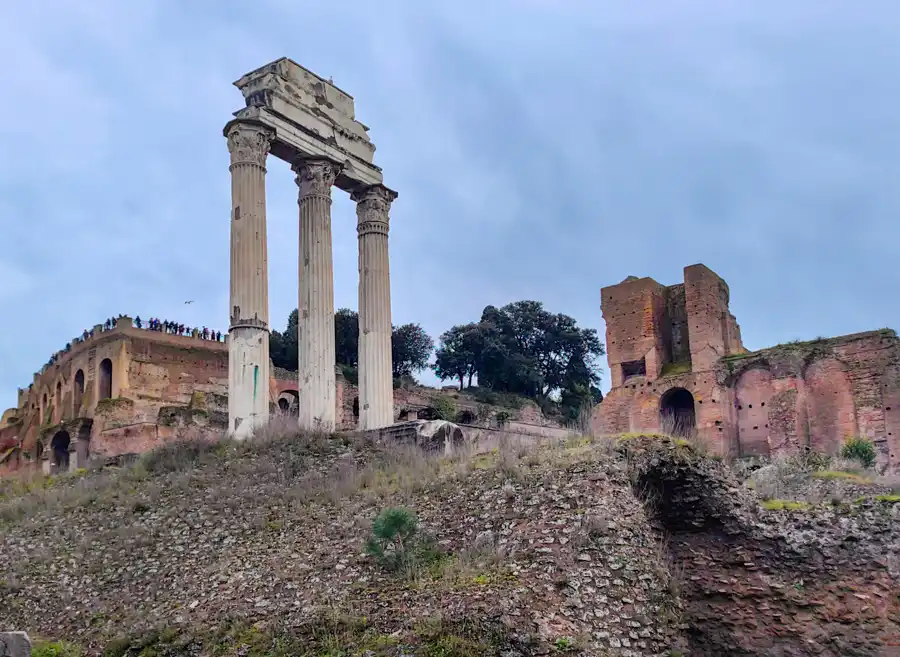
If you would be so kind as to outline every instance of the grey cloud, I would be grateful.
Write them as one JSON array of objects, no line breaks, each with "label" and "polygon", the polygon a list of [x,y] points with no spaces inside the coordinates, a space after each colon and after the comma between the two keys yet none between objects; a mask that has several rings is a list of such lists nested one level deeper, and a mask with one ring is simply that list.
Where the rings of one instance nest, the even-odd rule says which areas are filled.
[{"label": "grey cloud", "polygon": [[[0,53],[19,64],[7,75],[6,89],[17,102],[0,107],[0,221],[5,241],[0,256],[0,299],[30,324],[27,335],[6,326],[0,339],[0,407],[69,336],[115,312],[143,312],[221,327],[226,321],[229,181],[222,126],[241,99],[230,83],[245,71],[286,54],[354,94],[359,118],[370,126],[387,182],[401,193],[392,214],[392,276],[395,322],[419,321],[435,336],[452,324],[476,318],[484,305],[534,297],[602,331],[598,289],[634,273],[676,283],[684,265],[703,261],[725,277],[749,347],[900,323],[891,300],[899,278],[892,266],[900,173],[900,78],[895,74],[900,10],[885,0],[867,4],[866,11],[838,0],[746,3],[679,0],[638,8],[633,2],[544,0],[446,3],[383,2],[376,13],[360,1],[331,6],[274,0],[248,7],[235,2],[86,3],[60,0],[51,14],[41,2],[22,6],[0,30]],[[271,163],[268,187],[272,324],[278,328],[296,303],[297,191],[286,165]],[[336,303],[355,307],[356,255],[353,203],[334,194]]]}]

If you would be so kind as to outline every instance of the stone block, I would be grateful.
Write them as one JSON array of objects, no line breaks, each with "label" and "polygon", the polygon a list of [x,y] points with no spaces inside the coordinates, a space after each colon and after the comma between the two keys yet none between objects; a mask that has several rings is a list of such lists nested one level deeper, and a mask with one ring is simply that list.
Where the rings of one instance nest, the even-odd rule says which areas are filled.
[{"label": "stone block", "polygon": [[32,645],[28,634],[24,632],[0,632],[0,657],[30,657]]}]

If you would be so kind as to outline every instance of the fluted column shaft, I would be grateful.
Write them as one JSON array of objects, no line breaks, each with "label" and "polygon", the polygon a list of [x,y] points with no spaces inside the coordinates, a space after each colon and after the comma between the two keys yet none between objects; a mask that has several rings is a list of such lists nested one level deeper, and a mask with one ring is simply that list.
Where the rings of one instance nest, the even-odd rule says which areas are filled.
[{"label": "fluted column shaft", "polygon": [[303,159],[294,164],[299,192],[300,233],[299,246],[298,353],[299,388],[298,411],[300,427],[305,429],[333,431],[335,427],[336,404],[334,297],[331,215],[331,188],[340,170],[340,166],[328,160],[318,159]]},{"label": "fluted column shaft", "polygon": [[229,433],[237,438],[245,438],[251,435],[254,429],[266,423],[269,415],[269,330],[266,220],[265,165],[273,135],[269,129],[259,124],[236,120],[226,126],[225,133],[231,158],[232,198],[230,256],[229,393]]},{"label": "fluted column shaft", "polygon": [[359,251],[359,369],[359,429],[377,429],[393,424],[393,384],[391,338],[392,330],[388,239],[390,206],[398,194],[381,185],[375,185],[353,193],[352,198],[357,204]]}]

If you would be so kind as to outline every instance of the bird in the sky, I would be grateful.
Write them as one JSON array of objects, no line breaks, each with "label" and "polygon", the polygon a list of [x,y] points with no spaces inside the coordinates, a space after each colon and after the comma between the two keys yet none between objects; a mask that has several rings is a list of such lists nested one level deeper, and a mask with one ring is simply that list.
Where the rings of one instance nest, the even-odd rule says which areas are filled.
[{"label": "bird in the sky", "polygon": [[186,306],[188,304],[194,303],[193,302],[193,300],[189,300],[191,301],[185,301]]}]

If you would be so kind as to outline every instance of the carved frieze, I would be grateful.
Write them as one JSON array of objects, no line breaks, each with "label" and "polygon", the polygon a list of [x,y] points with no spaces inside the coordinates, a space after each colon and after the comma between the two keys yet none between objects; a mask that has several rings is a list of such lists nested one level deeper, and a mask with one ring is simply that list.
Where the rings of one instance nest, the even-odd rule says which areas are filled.
[{"label": "carved frieze", "polygon": [[227,131],[227,139],[228,149],[231,156],[231,165],[252,163],[264,168],[274,134],[270,129],[257,123],[241,122],[234,122]]}]

